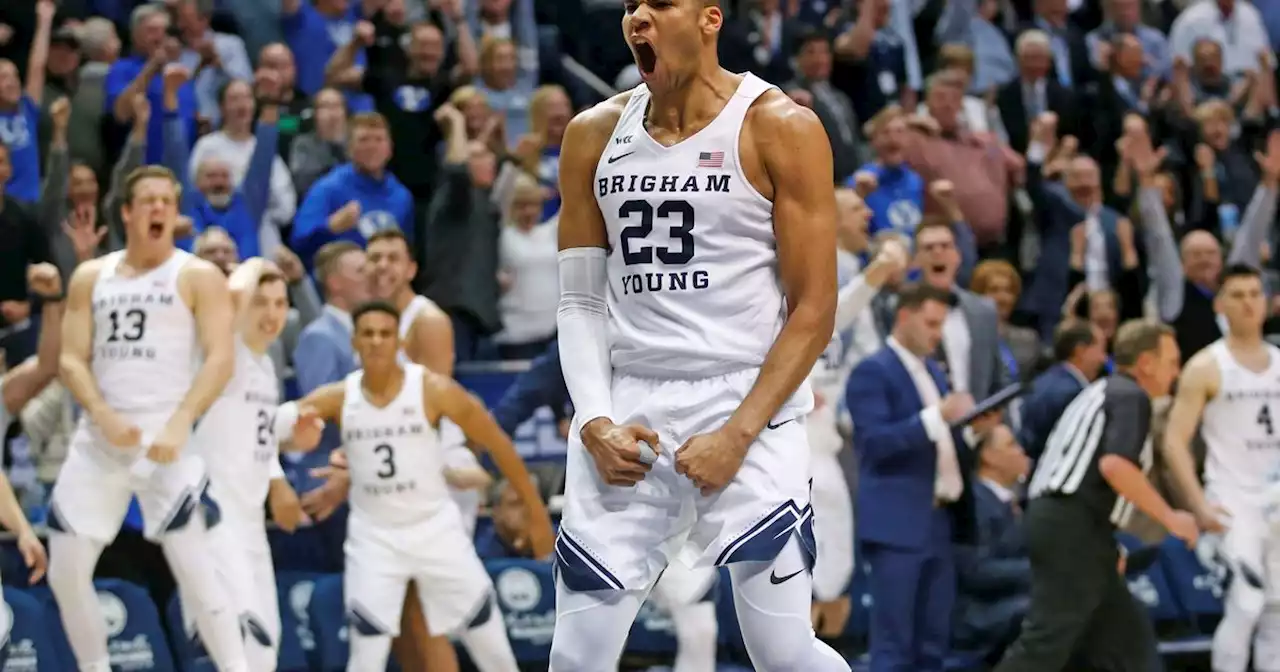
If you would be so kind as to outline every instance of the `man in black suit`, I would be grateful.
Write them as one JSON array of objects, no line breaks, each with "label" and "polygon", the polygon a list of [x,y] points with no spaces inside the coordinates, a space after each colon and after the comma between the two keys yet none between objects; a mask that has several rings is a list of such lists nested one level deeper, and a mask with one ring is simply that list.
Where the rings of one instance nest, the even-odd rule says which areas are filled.
[{"label": "man in black suit", "polygon": [[797,37],[794,46],[795,50],[796,78],[783,88],[799,103],[811,108],[815,112],[827,133],[833,150],[835,182],[842,183],[869,158],[864,144],[859,137],[859,121],[850,99],[829,82],[833,59],[830,40],[823,32],[809,29]]},{"label": "man in black suit", "polygon": [[1016,41],[1015,48],[1019,75],[997,92],[997,104],[1008,139],[1009,147],[1023,154],[1028,147],[1032,122],[1040,115],[1047,112],[1057,113],[1061,135],[1076,135],[1077,102],[1072,90],[1062,85],[1055,76],[1051,37],[1041,30],[1030,30],[1022,33]]},{"label": "man in black suit", "polygon": [[972,545],[959,545],[956,550],[958,582],[952,648],[981,658],[990,665],[998,661],[1005,647],[1015,639],[1030,602],[1031,568],[1025,538],[1021,525],[1021,510],[1018,504],[1020,483],[1029,473],[1031,462],[1008,427],[1001,424],[983,438],[978,450],[978,466],[973,491],[975,503],[976,537]]},{"label": "man in black suit", "polygon": [[1049,434],[1065,409],[1078,394],[1099,375],[1107,357],[1106,339],[1099,328],[1083,320],[1064,322],[1056,331],[1053,343],[1055,364],[1035,379],[1030,393],[1022,400],[1021,442],[1028,456],[1035,461],[1042,453]]},{"label": "man in black suit", "polygon": [[1035,0],[1033,16],[1030,21],[1022,26],[1020,33],[1030,30],[1041,30],[1051,38],[1052,72],[1058,83],[1071,90],[1085,86],[1094,77],[1084,31],[1073,23],[1069,11],[1068,0]]},{"label": "man in black suit", "polygon": [[725,23],[719,43],[719,51],[722,64],[728,69],[735,72],[749,71],[770,82],[785,82],[790,80],[792,75],[790,59],[794,52],[793,42],[803,29],[802,25],[788,16],[780,0],[747,0],[742,3],[743,11],[734,19]]}]

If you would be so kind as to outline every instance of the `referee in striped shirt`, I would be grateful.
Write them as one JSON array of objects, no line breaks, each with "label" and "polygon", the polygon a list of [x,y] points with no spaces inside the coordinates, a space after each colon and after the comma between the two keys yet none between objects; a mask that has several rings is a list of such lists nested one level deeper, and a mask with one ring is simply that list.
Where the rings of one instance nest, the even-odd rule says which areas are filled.
[{"label": "referee in striped shirt", "polygon": [[1166,396],[1179,370],[1180,356],[1172,328],[1158,322],[1136,320],[1125,323],[1117,333],[1113,354],[1118,372],[1091,384],[1072,401],[1054,427],[1029,485],[1030,502],[1024,521],[1032,570],[1031,604],[1018,640],[1011,646],[995,672],[1058,672],[1069,669],[1109,670],[1113,672],[1147,672],[1157,665],[1156,641],[1144,608],[1135,601],[1118,569],[1119,551],[1114,534],[1136,507],[1163,524],[1170,533],[1192,544],[1199,534],[1192,514],[1172,509],[1145,478],[1154,454],[1150,437],[1151,399]]}]

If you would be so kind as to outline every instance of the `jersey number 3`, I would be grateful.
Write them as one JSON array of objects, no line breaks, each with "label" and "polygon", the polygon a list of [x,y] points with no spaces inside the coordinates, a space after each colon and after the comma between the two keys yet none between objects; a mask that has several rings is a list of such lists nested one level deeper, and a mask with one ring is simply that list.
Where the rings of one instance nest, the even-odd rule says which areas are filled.
[{"label": "jersey number 3", "polygon": [[382,459],[382,464],[376,475],[382,479],[393,478],[396,474],[396,468],[394,460],[394,450],[392,446],[388,444],[379,444],[374,449],[374,453]]},{"label": "jersey number 3", "polygon": [[[685,265],[693,258],[695,249],[693,233],[695,221],[694,209],[688,201],[682,200],[663,201],[655,209],[650,202],[642,200],[628,200],[621,205],[618,215],[620,219],[627,220],[639,219],[634,223],[628,224],[621,230],[619,238],[624,264],[629,265],[653,263],[655,249],[659,262],[670,265]],[[677,245],[656,247],[643,243],[652,232],[655,218],[668,218],[679,222],[670,227],[669,234],[672,241]]]},{"label": "jersey number 3", "polygon": [[145,334],[146,324],[146,312],[137,308],[124,311],[112,310],[108,316],[111,326],[107,341],[112,342],[124,341],[131,342],[141,340]]}]

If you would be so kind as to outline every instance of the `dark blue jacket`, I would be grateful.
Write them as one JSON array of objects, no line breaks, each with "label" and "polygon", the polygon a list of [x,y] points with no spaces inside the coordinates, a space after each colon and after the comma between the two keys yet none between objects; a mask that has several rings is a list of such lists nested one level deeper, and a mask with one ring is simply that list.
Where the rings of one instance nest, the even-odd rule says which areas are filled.
[{"label": "dark blue jacket", "polygon": [[558,342],[553,341],[544,353],[532,361],[530,369],[516,378],[491,412],[503,431],[513,436],[517,428],[539,408],[548,406],[555,410],[564,408],[571,402],[561,368]]},{"label": "dark blue jacket", "polygon": [[975,479],[973,486],[976,515],[976,535],[974,543],[957,545],[956,554],[958,583],[955,610],[954,643],[957,650],[981,655],[985,658],[1008,644],[1013,626],[1025,614],[1030,602],[1031,568],[1024,531],[1010,504],[1005,502],[984,482]]},{"label": "dark blue jacket", "polygon": [[1055,424],[1070,403],[1084,388],[1076,374],[1063,363],[1059,363],[1044,372],[1034,380],[1031,392],[1024,398],[1022,408],[1022,418],[1020,442],[1025,452],[1033,461],[1038,459],[1044,449],[1046,441]]}]

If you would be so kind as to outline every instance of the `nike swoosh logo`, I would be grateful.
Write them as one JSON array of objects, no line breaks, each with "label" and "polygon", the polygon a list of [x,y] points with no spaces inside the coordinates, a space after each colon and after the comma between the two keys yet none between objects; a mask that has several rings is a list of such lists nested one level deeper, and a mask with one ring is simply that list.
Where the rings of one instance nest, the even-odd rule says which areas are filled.
[{"label": "nike swoosh logo", "polygon": [[802,569],[782,577],[777,576],[776,571],[771,572],[770,579],[771,584],[778,585],[787,581],[805,571]]},{"label": "nike swoosh logo", "polygon": [[774,422],[767,423],[767,428],[771,430],[776,429],[782,426],[794,421],[795,417],[781,422],[773,423]]},{"label": "nike swoosh logo", "polygon": [[614,156],[608,158],[607,163],[612,164],[635,153],[634,151],[623,154]]}]

